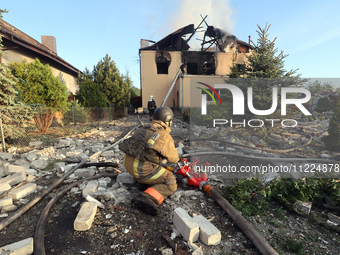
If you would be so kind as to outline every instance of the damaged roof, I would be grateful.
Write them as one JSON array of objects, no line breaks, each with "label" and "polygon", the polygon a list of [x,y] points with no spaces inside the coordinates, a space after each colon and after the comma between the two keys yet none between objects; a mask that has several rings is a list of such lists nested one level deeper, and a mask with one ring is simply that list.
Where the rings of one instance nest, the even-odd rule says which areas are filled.
[{"label": "damaged roof", "polygon": [[14,43],[19,46],[34,52],[47,58],[51,61],[61,65],[65,67],[72,72],[78,74],[80,71],[67,62],[61,58],[55,53],[47,47],[18,29],[0,18],[0,34],[4,39]]},{"label": "damaged roof", "polygon": [[194,26],[194,24],[190,24],[190,25],[183,27],[168,35],[159,41],[155,43],[150,46],[139,49],[142,50],[188,50],[190,47],[187,42],[182,37],[182,36],[187,34],[192,33],[195,31]]},{"label": "damaged roof", "polygon": [[[168,35],[159,41],[149,46],[141,48],[140,51],[149,50],[157,50],[178,51],[187,50],[191,47],[188,44],[188,42],[196,31],[194,25],[195,24],[190,24],[190,25],[183,27]],[[236,43],[250,49],[254,48],[249,44],[243,41],[239,40],[234,36],[232,35],[228,35],[228,37],[234,37]],[[207,33],[208,31],[208,36],[212,36],[213,38],[213,35],[209,34],[209,28],[214,30],[216,29],[212,26],[208,26]],[[185,40],[181,37],[187,34],[191,34],[191,36],[186,40]],[[216,38],[211,41],[213,41],[221,38],[217,36]],[[215,30],[219,30],[221,29],[217,29]]]}]

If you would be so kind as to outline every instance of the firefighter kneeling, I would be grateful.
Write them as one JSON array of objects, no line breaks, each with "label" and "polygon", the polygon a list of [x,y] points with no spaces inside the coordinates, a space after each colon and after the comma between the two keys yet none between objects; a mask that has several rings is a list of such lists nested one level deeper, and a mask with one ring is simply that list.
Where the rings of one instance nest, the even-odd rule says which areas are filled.
[{"label": "firefighter kneeling", "polygon": [[136,178],[138,182],[149,186],[144,192],[131,200],[131,206],[137,208],[146,213],[154,216],[158,214],[158,206],[170,195],[174,193],[177,189],[176,177],[172,173],[160,165],[165,158],[168,162],[177,163],[180,159],[176,147],[175,149],[174,141],[170,134],[172,121],[174,115],[171,109],[167,107],[159,107],[154,112],[152,122],[136,130],[134,134],[129,138],[120,143],[119,148],[126,154],[123,163],[127,171]]}]

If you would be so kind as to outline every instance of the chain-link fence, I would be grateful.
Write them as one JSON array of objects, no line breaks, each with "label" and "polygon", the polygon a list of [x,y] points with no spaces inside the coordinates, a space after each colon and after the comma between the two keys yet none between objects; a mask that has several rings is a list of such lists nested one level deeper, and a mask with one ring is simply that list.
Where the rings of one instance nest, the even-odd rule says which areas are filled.
[{"label": "chain-link fence", "polygon": [[[85,108],[78,105],[71,105],[68,110],[63,115],[60,113],[52,114],[51,115],[47,109],[40,105],[20,105],[18,106],[7,106],[9,107],[0,106],[0,133],[1,137],[0,144],[0,151],[5,151],[9,146],[22,147],[29,146],[31,142],[36,141],[46,142],[52,138],[65,136],[85,131],[88,129],[98,127],[103,122],[110,122],[116,119],[127,115],[127,109],[116,109],[112,104],[107,107],[99,107]],[[44,125],[48,127],[44,132],[43,128]]]}]

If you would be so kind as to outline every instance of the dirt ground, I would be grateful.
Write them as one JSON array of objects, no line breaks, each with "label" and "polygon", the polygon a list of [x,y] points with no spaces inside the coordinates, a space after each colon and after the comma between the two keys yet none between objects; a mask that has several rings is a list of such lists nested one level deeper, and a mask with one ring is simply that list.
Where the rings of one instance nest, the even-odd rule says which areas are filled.
[{"label": "dirt ground", "polygon": [[[114,205],[112,200],[101,198],[100,201],[105,205],[104,209],[98,208],[96,216],[92,226],[89,231],[74,231],[73,224],[84,198],[80,195],[68,192],[53,206],[47,218],[44,239],[46,254],[66,255],[75,254],[112,254],[159,255],[163,249],[173,247],[164,239],[172,237],[172,215],[174,208],[181,207],[193,215],[201,214],[208,219],[221,231],[222,237],[221,242],[214,246],[207,246],[199,241],[197,245],[203,248],[204,254],[260,254],[256,248],[242,232],[225,211],[211,198],[206,194],[198,191],[189,196],[183,196],[177,200],[169,198],[160,206],[160,214],[155,217],[144,214],[136,209],[132,209],[129,203],[121,203]],[[340,254],[339,226],[333,230],[315,221],[315,217],[326,218],[327,208],[321,206],[314,208],[310,217],[304,217],[288,210],[273,202],[270,209],[264,216],[245,217],[273,247],[280,254]],[[68,184],[63,184],[8,226],[0,231],[0,247],[30,237],[34,237],[37,222],[48,201]],[[190,134],[188,128],[180,122],[174,121],[173,136],[177,143],[189,138]],[[190,249],[185,241],[180,235],[171,240],[177,254],[191,254]],[[120,130],[124,134],[136,124],[136,116],[131,116],[121,125],[112,127],[115,131]],[[39,186],[50,186],[59,178],[55,175],[40,178],[35,181]],[[224,185],[229,185],[236,180],[223,178],[219,176],[220,180],[213,181],[212,186],[218,190]],[[125,184],[127,189],[133,197],[139,193],[138,184]],[[291,239],[303,244],[302,249],[295,249],[287,244]],[[192,187],[178,183],[178,191],[196,190]],[[140,115],[141,119],[144,123],[148,122],[148,116]],[[100,173],[112,173],[111,169],[103,169]],[[30,199],[35,198],[36,193],[26,198]]]}]

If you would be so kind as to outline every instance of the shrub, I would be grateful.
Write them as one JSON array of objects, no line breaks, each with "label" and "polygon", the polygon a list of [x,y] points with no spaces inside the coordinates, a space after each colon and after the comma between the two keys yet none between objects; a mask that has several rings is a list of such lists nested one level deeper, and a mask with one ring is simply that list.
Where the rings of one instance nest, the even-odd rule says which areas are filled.
[{"label": "shrub", "polygon": [[338,101],[336,108],[334,109],[334,113],[331,119],[329,124],[328,133],[330,135],[322,137],[322,141],[324,142],[325,146],[328,150],[339,152],[340,152],[340,104]]}]

